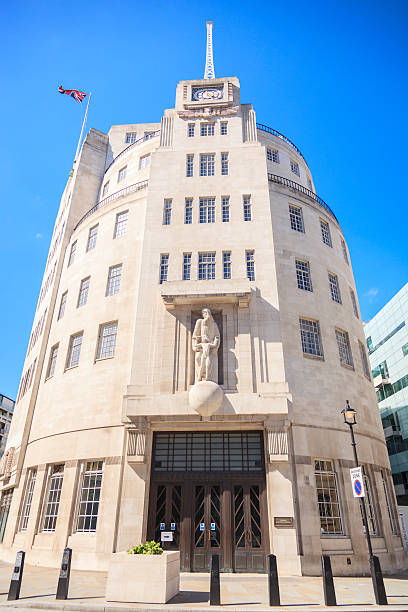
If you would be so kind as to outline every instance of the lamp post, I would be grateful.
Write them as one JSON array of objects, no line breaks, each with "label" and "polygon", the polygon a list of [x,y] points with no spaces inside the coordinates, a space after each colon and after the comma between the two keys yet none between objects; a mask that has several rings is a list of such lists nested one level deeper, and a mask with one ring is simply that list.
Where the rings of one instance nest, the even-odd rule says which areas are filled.
[{"label": "lamp post", "polygon": [[[377,556],[373,555],[372,545],[369,530],[365,501],[364,497],[360,497],[359,499],[367,544],[368,548],[370,568],[375,596],[376,602],[379,605],[386,605],[388,604],[379,560]],[[358,458],[354,433],[353,428],[356,423],[356,412],[350,405],[347,399],[346,405],[342,412],[344,418],[344,422],[349,425],[351,437],[351,443],[353,450],[355,465],[355,467],[359,467],[358,462]]]}]

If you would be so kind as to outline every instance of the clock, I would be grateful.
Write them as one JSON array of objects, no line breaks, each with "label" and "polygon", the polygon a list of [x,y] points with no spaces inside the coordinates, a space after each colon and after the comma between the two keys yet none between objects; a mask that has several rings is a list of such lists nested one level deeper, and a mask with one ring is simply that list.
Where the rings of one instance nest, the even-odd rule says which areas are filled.
[{"label": "clock", "polygon": [[204,88],[192,88],[192,101],[200,101],[223,100],[223,87],[208,87]]}]

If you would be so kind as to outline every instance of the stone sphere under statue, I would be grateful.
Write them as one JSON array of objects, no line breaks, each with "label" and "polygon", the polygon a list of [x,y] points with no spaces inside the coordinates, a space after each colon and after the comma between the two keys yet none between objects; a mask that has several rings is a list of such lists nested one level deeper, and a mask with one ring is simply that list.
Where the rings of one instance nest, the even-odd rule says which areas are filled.
[{"label": "stone sphere under statue", "polygon": [[216,382],[203,380],[196,383],[191,387],[189,394],[189,405],[203,417],[209,417],[214,415],[221,406],[223,399],[223,391]]}]

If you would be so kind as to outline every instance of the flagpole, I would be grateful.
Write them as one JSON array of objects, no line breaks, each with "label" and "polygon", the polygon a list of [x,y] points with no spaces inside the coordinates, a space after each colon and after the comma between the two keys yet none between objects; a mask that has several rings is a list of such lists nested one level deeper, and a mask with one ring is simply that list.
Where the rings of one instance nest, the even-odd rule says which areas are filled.
[{"label": "flagpole", "polygon": [[82,138],[87,119],[87,117],[90,101],[92,95],[91,91],[88,98],[87,106],[83,122],[76,152],[74,160],[74,165],[79,155],[79,154]]}]

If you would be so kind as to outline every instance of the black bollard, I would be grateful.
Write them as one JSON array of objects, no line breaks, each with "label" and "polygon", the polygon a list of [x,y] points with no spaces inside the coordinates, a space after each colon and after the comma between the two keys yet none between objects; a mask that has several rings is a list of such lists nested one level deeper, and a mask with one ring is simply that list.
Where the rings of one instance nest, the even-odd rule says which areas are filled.
[{"label": "black bollard", "polygon": [[277,566],[276,556],[272,554],[268,554],[268,579],[269,601],[269,606],[280,606],[280,596]]},{"label": "black bollard", "polygon": [[219,560],[219,555],[213,554],[211,560],[211,566],[210,589],[210,605],[220,605],[220,583]]},{"label": "black bollard", "polygon": [[330,557],[326,555],[322,555],[322,571],[323,583],[325,606],[335,606],[337,605],[331,565]]},{"label": "black bollard", "polygon": [[57,590],[56,597],[57,600],[66,600],[68,596],[71,566],[72,549],[68,547],[64,549],[61,565]]},{"label": "black bollard", "polygon": [[382,572],[379,560],[377,556],[373,555],[370,561],[370,567],[372,578],[376,602],[379,605],[388,605],[387,597],[383,580]]},{"label": "black bollard", "polygon": [[18,551],[14,567],[7,599],[10,600],[17,600],[19,599],[22,580],[24,566],[25,552],[23,551]]}]

